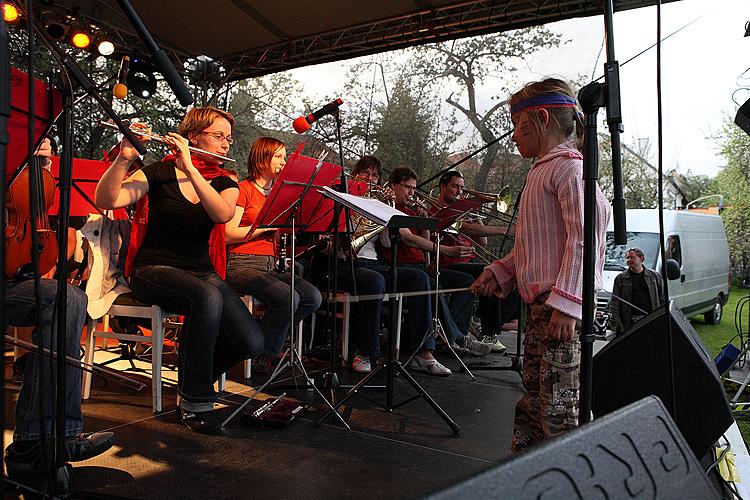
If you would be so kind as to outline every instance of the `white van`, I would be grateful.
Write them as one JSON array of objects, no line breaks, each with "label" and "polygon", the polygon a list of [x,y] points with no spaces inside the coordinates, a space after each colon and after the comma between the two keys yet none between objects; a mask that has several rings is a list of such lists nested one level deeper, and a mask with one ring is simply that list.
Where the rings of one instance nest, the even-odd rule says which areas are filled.
[{"label": "white van", "polygon": [[[680,269],[679,278],[669,280],[669,296],[687,317],[702,313],[709,324],[719,324],[722,317],[722,309],[728,298],[729,290],[729,254],[723,222],[720,216],[681,210],[664,210],[665,244],[668,259],[675,259]],[[659,226],[658,211],[654,209],[630,209],[626,211],[628,241],[626,245],[614,245],[613,220],[608,226],[606,255],[603,280],[603,289],[597,293],[597,308],[606,311],[615,277],[626,268],[625,257],[628,248],[638,247],[645,253],[644,265],[660,273],[660,255],[658,247]]]}]

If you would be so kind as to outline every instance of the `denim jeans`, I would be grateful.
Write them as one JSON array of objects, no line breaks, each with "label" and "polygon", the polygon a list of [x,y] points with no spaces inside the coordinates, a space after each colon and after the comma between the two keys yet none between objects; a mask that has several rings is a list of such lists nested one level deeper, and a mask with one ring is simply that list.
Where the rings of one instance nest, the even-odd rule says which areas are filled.
[{"label": "denim jeans", "polygon": [[270,256],[262,256],[232,253],[229,258],[227,269],[227,282],[236,293],[243,295],[250,295],[267,306],[261,324],[265,337],[265,353],[272,355],[279,354],[290,331],[290,299],[294,304],[294,325],[317,310],[322,302],[321,294],[314,286],[295,274],[293,300],[290,292],[292,273],[279,273],[274,270],[274,258]]},{"label": "denim jeans", "polygon": [[186,406],[214,402],[217,397],[213,384],[220,376],[237,363],[260,353],[263,349],[263,333],[245,305],[226,283],[213,271],[200,272],[159,265],[148,265],[136,269],[131,280],[131,286],[134,296],[142,302],[158,305],[168,312],[186,316],[180,335],[178,363],[178,395],[186,402]]},{"label": "denim jeans", "polygon": [[[420,295],[407,298],[405,303],[409,312],[407,319],[408,328],[411,335],[421,340],[431,328],[432,322],[432,295]],[[430,278],[423,270],[408,266],[397,266],[397,292],[428,291],[432,289]],[[362,267],[376,271],[384,276],[388,285],[387,292],[391,289],[390,283],[391,275],[390,268],[382,265],[375,259],[358,259],[356,264]],[[422,349],[434,350],[436,346],[435,338],[430,336],[421,345]]]},{"label": "denim jeans", "polygon": [[[46,437],[51,437],[54,424],[52,420],[54,383],[50,371],[49,358],[45,356],[40,363],[35,353],[31,352],[25,364],[22,384],[15,411],[14,441],[27,441],[40,439],[43,433]],[[57,289],[57,281],[44,279],[40,283],[40,317],[38,325],[36,319],[36,303],[33,280],[8,284],[5,306],[7,321],[12,326],[31,326],[36,324],[32,334],[33,343],[48,347],[51,339],[52,351],[56,351],[56,325],[57,319],[54,313]],[[80,358],[80,343],[82,328],[86,318],[87,297],[81,290],[71,285],[67,285],[66,330],[66,355],[77,359]],[[81,412],[81,369],[66,364],[65,377],[65,420],[64,431],[66,437],[79,435],[82,430],[83,420]],[[40,418],[40,394],[42,403],[41,412],[44,421],[43,430]],[[37,375],[37,367],[41,371]]]},{"label": "denim jeans", "polygon": [[[478,315],[481,321],[483,335],[496,335],[500,333],[502,324],[501,319],[501,303],[500,299],[494,296],[486,297],[481,295],[478,300]],[[484,269],[485,265],[480,263],[467,262],[465,263],[456,263],[451,266],[452,270],[470,274],[475,279],[479,277]]]},{"label": "denim jeans", "polygon": [[[382,299],[351,302],[350,323],[350,329],[358,352],[365,356],[376,358],[380,357],[381,353],[380,339],[379,337],[381,322]],[[354,279],[352,279],[352,269],[349,261],[339,261],[337,271],[339,289],[353,294],[355,282],[357,295],[377,295],[384,294],[386,290],[386,280],[379,272],[357,265],[354,269]]]},{"label": "denim jeans", "polygon": [[[473,295],[467,292],[451,293],[448,301],[443,293],[438,294],[439,304],[439,317],[444,331],[449,342],[463,346],[465,339],[465,335],[468,331],[469,325],[473,311]],[[446,289],[467,287],[474,281],[469,274],[448,270],[440,270],[440,289]],[[404,267],[419,269],[427,276],[422,264],[405,264]],[[431,288],[435,286],[434,278],[429,277]]]}]

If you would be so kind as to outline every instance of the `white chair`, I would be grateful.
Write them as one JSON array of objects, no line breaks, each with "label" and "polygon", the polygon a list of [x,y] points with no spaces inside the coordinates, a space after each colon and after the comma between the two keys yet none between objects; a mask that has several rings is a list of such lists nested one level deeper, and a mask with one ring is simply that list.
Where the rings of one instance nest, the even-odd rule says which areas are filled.
[{"label": "white chair", "polygon": [[[162,411],[162,383],[161,376],[165,318],[174,315],[165,313],[159,306],[145,304],[136,300],[130,293],[119,295],[102,320],[89,318],[85,354],[85,363],[93,364],[96,345],[96,338],[113,339],[124,341],[151,343],[152,347],[151,357],[152,371],[152,407],[154,414]],[[112,332],[107,330],[109,316],[151,319],[152,336]],[[82,384],[82,399],[89,399],[92,374],[84,370]]]}]

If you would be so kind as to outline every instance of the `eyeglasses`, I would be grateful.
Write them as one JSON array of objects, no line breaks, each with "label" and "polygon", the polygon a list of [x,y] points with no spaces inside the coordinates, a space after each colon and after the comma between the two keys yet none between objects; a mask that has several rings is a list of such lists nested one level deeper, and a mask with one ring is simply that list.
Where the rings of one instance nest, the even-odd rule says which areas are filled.
[{"label": "eyeglasses", "polygon": [[220,132],[212,132],[202,131],[201,134],[206,134],[214,140],[219,143],[225,141],[230,145],[234,142],[232,136],[226,136]]},{"label": "eyeglasses", "polygon": [[364,179],[379,179],[380,177],[381,176],[377,173],[368,171],[362,171],[357,174],[357,177]]},{"label": "eyeglasses", "polygon": [[416,190],[416,186],[408,185],[401,183],[398,184],[409,191],[414,191]]}]

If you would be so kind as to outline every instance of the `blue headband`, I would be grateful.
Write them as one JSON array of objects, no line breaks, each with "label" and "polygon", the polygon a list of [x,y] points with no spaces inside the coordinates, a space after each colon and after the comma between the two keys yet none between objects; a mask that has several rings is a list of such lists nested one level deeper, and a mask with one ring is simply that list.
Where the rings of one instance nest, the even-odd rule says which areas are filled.
[{"label": "blue headband", "polygon": [[558,94],[545,94],[521,100],[511,106],[511,115],[526,110],[533,109],[548,108],[571,107],[575,108],[577,104],[576,100],[564,94]]}]

